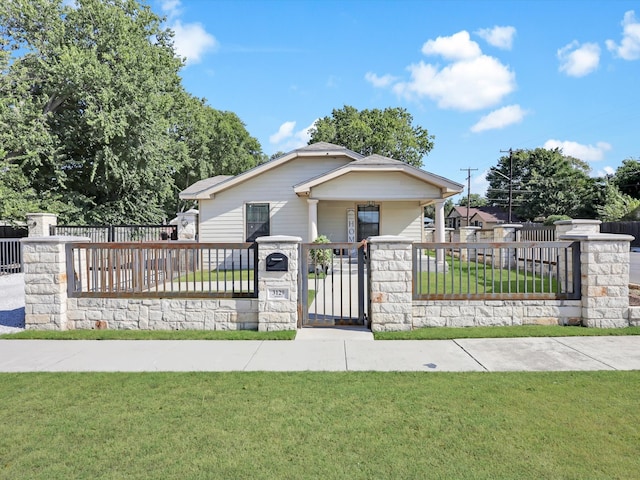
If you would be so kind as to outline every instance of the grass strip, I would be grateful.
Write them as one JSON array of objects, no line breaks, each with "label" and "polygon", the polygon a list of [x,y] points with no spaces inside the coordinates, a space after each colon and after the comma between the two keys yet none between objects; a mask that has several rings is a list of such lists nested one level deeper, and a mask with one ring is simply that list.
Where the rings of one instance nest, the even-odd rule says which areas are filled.
[{"label": "grass strip", "polygon": [[474,338],[509,338],[532,337],[554,337],[577,336],[611,336],[640,335],[640,327],[612,328],[588,328],[577,326],[560,326],[523,325],[517,326],[475,327],[462,328],[442,327],[431,327],[421,328],[410,331],[386,332],[375,332],[373,337],[377,340],[440,340]]},{"label": "grass strip", "polygon": [[248,373],[74,373],[0,374],[0,426],[0,477],[6,480],[91,478],[170,479],[289,478],[330,479],[425,478],[522,479],[561,478],[566,479],[633,478],[640,469],[637,447],[640,440],[640,411],[636,405],[640,372],[447,373]]},{"label": "grass strip", "polygon": [[0,339],[27,339],[50,340],[294,340],[297,331],[282,331],[262,332],[246,330],[225,331],[199,330],[182,330],[178,331],[170,330],[83,330],[52,331],[27,330],[16,333],[0,335]]}]

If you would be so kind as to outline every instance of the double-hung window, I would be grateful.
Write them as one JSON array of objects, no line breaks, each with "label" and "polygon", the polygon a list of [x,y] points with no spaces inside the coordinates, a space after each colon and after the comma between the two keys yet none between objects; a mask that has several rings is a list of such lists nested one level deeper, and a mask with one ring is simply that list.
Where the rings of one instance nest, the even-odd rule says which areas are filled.
[{"label": "double-hung window", "polygon": [[254,242],[256,238],[263,236],[270,236],[269,203],[248,203],[246,206],[246,213],[245,217],[246,227],[246,242]]}]

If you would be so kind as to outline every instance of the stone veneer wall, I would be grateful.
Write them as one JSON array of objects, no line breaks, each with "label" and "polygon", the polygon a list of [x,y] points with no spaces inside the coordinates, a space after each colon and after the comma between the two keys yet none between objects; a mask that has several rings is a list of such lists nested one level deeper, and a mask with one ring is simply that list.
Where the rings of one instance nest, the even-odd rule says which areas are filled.
[{"label": "stone veneer wall", "polygon": [[456,327],[489,326],[542,325],[576,325],[580,324],[582,312],[582,305],[581,300],[491,300],[446,301],[416,300],[413,303],[413,328],[428,327]]},{"label": "stone veneer wall", "polygon": [[155,330],[258,330],[258,299],[124,299],[102,298],[68,298],[67,303],[67,329],[93,329],[97,328]]}]

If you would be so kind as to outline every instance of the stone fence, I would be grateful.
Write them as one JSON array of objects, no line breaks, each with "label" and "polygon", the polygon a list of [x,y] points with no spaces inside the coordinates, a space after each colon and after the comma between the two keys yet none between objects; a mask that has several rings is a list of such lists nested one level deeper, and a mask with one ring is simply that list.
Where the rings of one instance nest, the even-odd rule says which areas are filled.
[{"label": "stone fence", "polygon": [[[26,329],[55,329],[60,330],[82,328],[145,329],[199,329],[222,330],[253,329],[263,331],[297,329],[300,319],[299,287],[301,238],[286,236],[263,237],[258,239],[258,298],[193,299],[72,298],[68,292],[68,271],[74,272],[67,264],[66,247],[67,243],[87,240],[79,237],[33,237],[23,239],[26,317]],[[373,331],[406,330],[429,326],[458,326],[545,324],[580,324],[590,327],[621,327],[640,324],[640,308],[629,307],[629,244],[633,237],[599,233],[599,223],[580,221],[559,222],[559,240],[580,242],[581,285],[582,299],[573,300],[413,300],[412,242],[394,235],[369,238],[370,324]],[[267,256],[276,253],[288,257],[288,271],[267,271]],[[494,234],[503,241],[515,240],[515,227],[504,225]]]}]

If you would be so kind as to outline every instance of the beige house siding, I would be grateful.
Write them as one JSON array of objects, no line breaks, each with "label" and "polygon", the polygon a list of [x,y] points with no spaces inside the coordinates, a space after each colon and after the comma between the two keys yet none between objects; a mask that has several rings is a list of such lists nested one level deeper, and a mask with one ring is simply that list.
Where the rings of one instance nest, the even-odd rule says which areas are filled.
[{"label": "beige house siding", "polygon": [[300,157],[249,179],[243,183],[241,188],[236,187],[216,193],[214,200],[200,200],[200,222],[199,229],[201,241],[216,242],[242,242],[246,241],[245,230],[245,203],[268,203],[270,207],[271,235],[291,235],[300,236],[306,241],[308,234],[308,205],[306,199],[297,197],[293,191],[293,186],[309,178],[323,174],[327,171],[349,163],[348,158],[318,158]]},{"label": "beige house siding", "polygon": [[439,188],[425,183],[402,172],[366,172],[361,171],[348,173],[312,188],[311,197],[319,199],[335,199],[336,191],[341,191],[342,200],[362,201],[363,199],[374,200],[381,197],[388,199],[404,199],[413,197],[417,199],[439,198],[441,194]]},{"label": "beige house siding", "polygon": [[[405,236],[416,241],[422,241],[421,216],[421,208],[418,202],[394,201],[378,203],[380,207],[380,235],[396,235]],[[332,242],[347,242],[347,209],[352,208],[357,212],[357,205],[367,203],[362,200],[357,202],[345,201],[320,201],[318,205],[318,235],[326,235]]]}]

